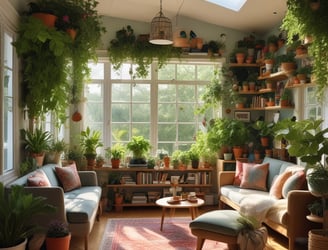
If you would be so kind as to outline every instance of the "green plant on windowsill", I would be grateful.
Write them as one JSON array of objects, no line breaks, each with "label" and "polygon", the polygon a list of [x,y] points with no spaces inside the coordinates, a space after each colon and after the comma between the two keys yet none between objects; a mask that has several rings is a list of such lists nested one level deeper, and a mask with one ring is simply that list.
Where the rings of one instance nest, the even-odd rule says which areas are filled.
[{"label": "green plant on windowsill", "polygon": [[157,60],[159,68],[166,64],[170,58],[179,58],[181,54],[181,49],[169,45],[167,46],[161,46],[152,44],[148,42],[148,37],[140,36],[137,38],[131,25],[126,26],[116,32],[116,38],[111,40],[108,49],[108,54],[109,58],[113,65],[115,70],[119,69],[123,63],[131,61],[132,63],[137,64],[137,69],[136,67],[135,72],[131,71],[130,73],[133,78],[145,78],[148,76],[149,66],[154,60]]},{"label": "green plant on windowsill", "polygon": [[131,141],[127,143],[126,148],[132,152],[133,154],[133,158],[131,159],[130,164],[144,164],[146,163],[145,159],[145,155],[149,150],[151,147],[151,146],[148,140],[147,140],[142,136],[133,136],[131,139]]},{"label": "green plant on windowsill", "polygon": [[102,147],[103,145],[103,143],[101,141],[101,135],[100,131],[94,130],[92,131],[89,126],[85,129],[87,130],[81,131],[80,136],[80,145],[83,151],[86,158],[95,159],[97,154],[96,150],[97,150],[98,147]]}]

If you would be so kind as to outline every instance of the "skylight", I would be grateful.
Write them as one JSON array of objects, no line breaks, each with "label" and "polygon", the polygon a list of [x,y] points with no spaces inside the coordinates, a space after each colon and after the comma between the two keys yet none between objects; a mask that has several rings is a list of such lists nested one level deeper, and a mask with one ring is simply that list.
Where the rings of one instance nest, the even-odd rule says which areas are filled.
[{"label": "skylight", "polygon": [[246,0],[204,0],[228,9],[238,12],[242,7],[245,4]]}]

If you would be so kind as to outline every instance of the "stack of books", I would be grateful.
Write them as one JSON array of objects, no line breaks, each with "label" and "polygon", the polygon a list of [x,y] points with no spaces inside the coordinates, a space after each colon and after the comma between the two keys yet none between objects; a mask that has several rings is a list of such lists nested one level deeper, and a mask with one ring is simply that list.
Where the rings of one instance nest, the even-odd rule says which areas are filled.
[{"label": "stack of books", "polygon": [[133,193],[132,202],[132,204],[142,204],[147,203],[147,197],[145,193]]}]

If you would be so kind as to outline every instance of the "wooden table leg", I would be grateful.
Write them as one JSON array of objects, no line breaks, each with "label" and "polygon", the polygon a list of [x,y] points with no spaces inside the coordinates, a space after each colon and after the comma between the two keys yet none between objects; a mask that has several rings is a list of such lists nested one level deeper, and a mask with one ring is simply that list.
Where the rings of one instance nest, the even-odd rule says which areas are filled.
[{"label": "wooden table leg", "polygon": [[160,229],[162,232],[163,228],[163,224],[165,215],[166,209],[165,207],[162,207],[162,212],[161,221],[161,225]]}]

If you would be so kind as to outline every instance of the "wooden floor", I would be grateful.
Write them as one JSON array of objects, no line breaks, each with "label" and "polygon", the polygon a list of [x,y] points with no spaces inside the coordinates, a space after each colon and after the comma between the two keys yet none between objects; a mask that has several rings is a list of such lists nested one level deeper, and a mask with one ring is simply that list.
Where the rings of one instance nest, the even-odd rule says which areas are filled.
[{"label": "wooden floor", "polygon": [[[101,243],[103,233],[108,219],[113,218],[136,218],[155,217],[159,217],[159,224],[160,226],[161,208],[157,207],[127,207],[121,212],[117,212],[114,210],[108,211],[104,211],[101,217],[99,222],[96,221],[93,229],[89,237],[89,250],[98,250]],[[288,242],[286,238],[275,232],[269,229],[268,249],[273,250],[284,250],[288,249]],[[82,238],[72,237],[70,248],[70,250],[84,250],[84,242]],[[189,210],[177,209],[175,213],[175,217],[189,217]],[[217,209],[217,207],[209,206],[204,206],[199,209],[200,214],[212,210]],[[297,245],[295,250],[304,250],[308,248],[305,242],[297,244]]]}]

